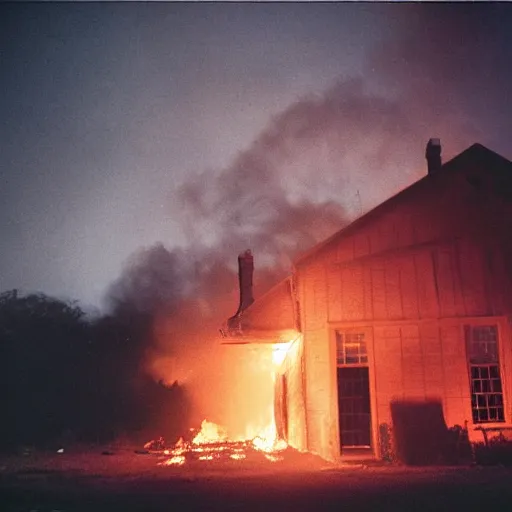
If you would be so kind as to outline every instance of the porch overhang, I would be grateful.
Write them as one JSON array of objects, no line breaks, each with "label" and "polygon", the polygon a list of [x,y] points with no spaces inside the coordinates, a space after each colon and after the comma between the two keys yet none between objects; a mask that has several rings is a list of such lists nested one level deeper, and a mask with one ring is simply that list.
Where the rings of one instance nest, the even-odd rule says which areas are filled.
[{"label": "porch overhang", "polygon": [[251,251],[247,251],[239,256],[240,306],[234,315],[226,320],[220,329],[221,338],[221,344],[237,345],[242,344],[265,344],[288,343],[297,339],[300,334],[300,324],[292,275],[286,278],[277,284],[261,297],[254,301],[252,297],[252,281],[253,259]]},{"label": "porch overhang", "polygon": [[221,344],[228,345],[253,344],[265,344],[288,343],[295,340],[300,336],[300,332],[295,329],[265,330],[251,329],[243,331],[239,330],[235,331],[225,330],[221,330],[222,339]]}]

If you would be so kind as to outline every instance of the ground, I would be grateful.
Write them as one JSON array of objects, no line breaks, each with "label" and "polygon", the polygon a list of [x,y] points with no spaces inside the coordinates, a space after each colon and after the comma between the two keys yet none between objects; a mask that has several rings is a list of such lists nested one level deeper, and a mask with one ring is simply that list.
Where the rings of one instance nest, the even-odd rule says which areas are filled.
[{"label": "ground", "polygon": [[105,455],[98,449],[66,451],[62,453],[34,453],[0,458],[0,510],[6,512],[101,511],[242,510],[301,510],[436,511],[452,510],[479,511],[496,509],[509,510],[512,502],[512,470],[498,467],[445,467],[411,468],[381,465],[330,465],[311,455],[289,452],[282,461],[272,462],[255,456],[243,461],[234,460],[190,461],[179,467],[157,465],[167,459],[157,454],[137,454],[133,449],[109,450]]}]

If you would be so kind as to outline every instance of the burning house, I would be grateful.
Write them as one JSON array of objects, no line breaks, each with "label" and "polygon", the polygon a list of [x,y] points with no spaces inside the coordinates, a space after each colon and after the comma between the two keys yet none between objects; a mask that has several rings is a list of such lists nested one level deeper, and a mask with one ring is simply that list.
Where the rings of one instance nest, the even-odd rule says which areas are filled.
[{"label": "burning house", "polygon": [[442,165],[440,140],[430,139],[426,151],[428,174],[307,252],[295,262],[293,273],[263,296],[252,301],[252,256],[249,251],[239,257],[241,294],[240,307],[222,331],[225,343],[272,343],[282,360],[275,381],[275,414],[277,434],[295,448],[312,452],[334,462],[354,454],[382,458],[387,431],[396,437],[406,426],[415,432],[416,442],[431,450],[450,426],[467,426],[469,439],[482,440],[481,430],[504,430],[512,424],[512,348],[510,323],[512,315],[512,163],[477,143]]}]

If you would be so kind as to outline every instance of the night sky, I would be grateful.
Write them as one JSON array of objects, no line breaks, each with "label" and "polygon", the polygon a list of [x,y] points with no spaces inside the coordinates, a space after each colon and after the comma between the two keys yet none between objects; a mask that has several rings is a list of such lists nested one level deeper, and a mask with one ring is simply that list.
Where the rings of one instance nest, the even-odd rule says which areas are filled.
[{"label": "night sky", "polygon": [[444,161],[477,141],[512,160],[512,102],[512,4],[427,4],[313,3],[208,3],[4,3],[0,5],[0,217],[0,290],[15,288],[79,300],[83,305],[101,307],[105,292],[134,251],[160,242],[170,249],[178,248],[191,259],[219,249],[236,264],[236,253],[249,247],[268,265],[276,255],[271,242],[294,235],[293,224],[319,220],[318,240],[341,218],[351,220],[425,174],[424,148],[429,137],[441,137]]}]

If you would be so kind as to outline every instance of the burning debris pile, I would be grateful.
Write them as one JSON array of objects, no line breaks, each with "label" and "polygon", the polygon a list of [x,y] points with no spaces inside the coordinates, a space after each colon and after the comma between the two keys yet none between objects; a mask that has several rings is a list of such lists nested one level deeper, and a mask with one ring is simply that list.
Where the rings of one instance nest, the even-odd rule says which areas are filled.
[{"label": "burning debris pile", "polygon": [[275,428],[269,427],[265,433],[250,440],[229,440],[226,430],[214,423],[204,420],[199,431],[190,442],[180,438],[173,448],[166,449],[162,438],[149,442],[145,446],[150,452],[169,457],[158,464],[164,466],[181,466],[187,462],[200,461],[213,461],[248,460],[256,461],[264,458],[272,462],[283,460],[283,456],[288,444],[283,440],[276,439]]},{"label": "burning debris pile", "polygon": [[[181,466],[187,462],[198,461],[218,461],[243,460],[255,462],[265,460],[275,462],[284,460],[284,453],[288,448],[288,444],[283,438],[283,434],[278,435],[276,424],[276,416],[275,403],[271,401],[271,396],[268,396],[270,403],[266,421],[259,423],[259,427],[254,430],[254,423],[245,429],[245,435],[233,438],[229,436],[227,430],[219,425],[203,419],[199,432],[190,431],[194,435],[191,441],[180,438],[173,448],[161,450],[159,453],[170,457],[158,464],[167,466],[172,465]],[[269,371],[266,375],[274,385],[276,381],[276,369],[282,364],[291,343],[281,344],[277,343],[266,350],[269,366]],[[162,448],[162,440],[151,441],[157,447]],[[258,391],[261,393],[261,386]]]}]

